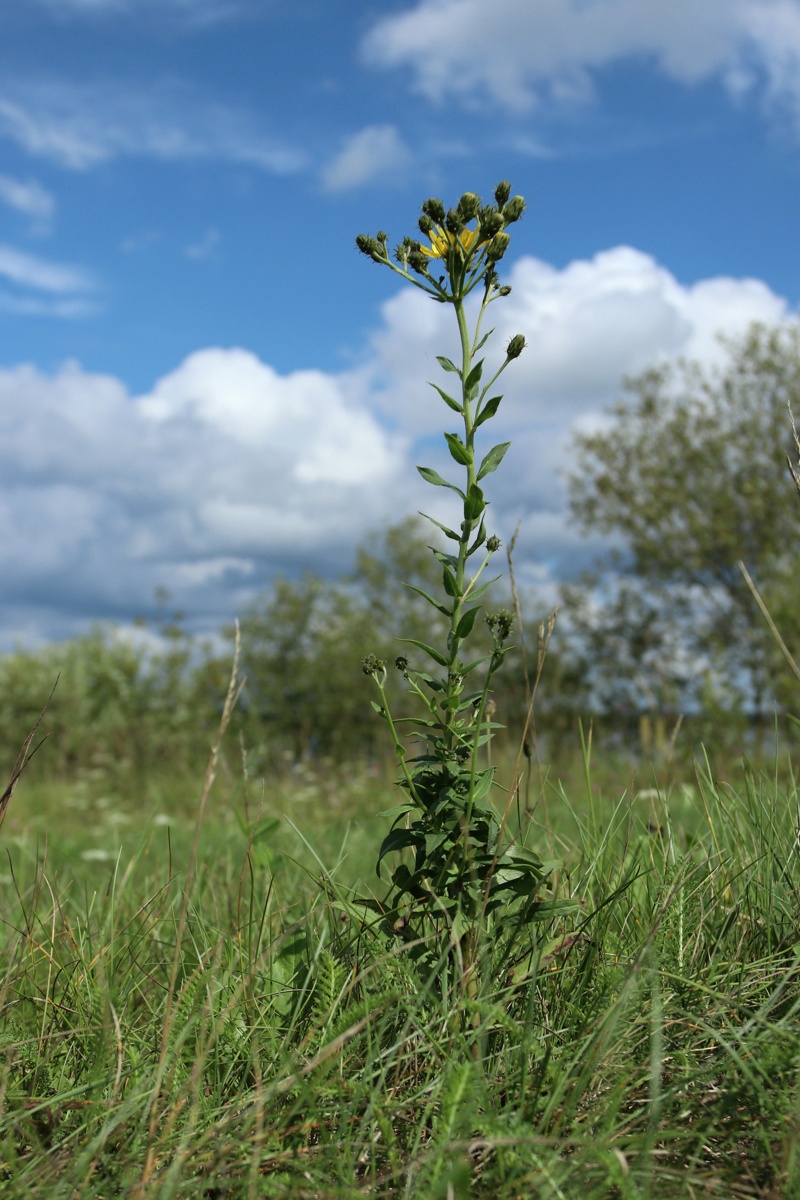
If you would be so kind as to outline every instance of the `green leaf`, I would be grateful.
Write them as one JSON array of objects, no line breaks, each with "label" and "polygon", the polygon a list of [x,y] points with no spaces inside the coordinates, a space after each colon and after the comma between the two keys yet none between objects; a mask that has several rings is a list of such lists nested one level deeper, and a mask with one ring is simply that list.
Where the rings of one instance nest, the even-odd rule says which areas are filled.
[{"label": "green leaf", "polygon": [[501,574],[484,582],[469,592],[469,599],[472,601],[476,601],[485,595],[491,586],[501,578]]},{"label": "green leaf", "polygon": [[378,813],[377,817],[395,817],[401,814],[408,813],[416,811],[416,807],[410,803],[405,803],[393,806]]},{"label": "green leaf", "polygon": [[473,348],[473,354],[478,352],[486,343],[494,331],[494,329],[489,330]]},{"label": "green leaf", "polygon": [[458,402],[446,393],[437,385],[433,383],[429,384],[435,389],[446,404],[452,409],[460,414],[463,414],[463,408]]},{"label": "green leaf", "polygon": [[445,566],[454,571],[458,569],[458,556],[450,555],[434,547],[429,547],[437,561],[443,566]]},{"label": "green leaf", "polygon": [[440,652],[421,641],[411,638],[401,638],[400,641],[405,644],[413,645],[427,654],[436,662],[442,666],[447,666],[447,659]]},{"label": "green leaf", "polygon": [[[495,769],[492,767],[480,773],[476,780],[472,795],[473,803],[476,803],[488,794],[494,779]],[[489,809],[489,815],[494,815]]]},{"label": "green leaf", "polygon": [[475,484],[470,486],[466,497],[464,497],[464,516],[467,521],[474,521],[482,513],[486,506],[482,490]]},{"label": "green leaf", "polygon": [[491,655],[487,655],[478,659],[471,663],[466,665],[461,668],[461,673],[465,676],[484,664],[491,659]]},{"label": "green leaf", "polygon": [[460,542],[460,535],[450,529],[434,518],[424,513],[420,512],[421,517],[422,516],[440,529],[448,538],[457,542]]},{"label": "green leaf", "polygon": [[467,550],[467,557],[468,557],[475,553],[486,540],[486,535],[485,522],[482,520],[477,534],[474,540]]},{"label": "green leaf", "polygon": [[418,594],[445,616],[448,617],[452,615],[451,611],[437,601],[422,589],[412,584],[404,583],[405,587]]},{"label": "green leaf", "polygon": [[474,422],[473,428],[476,429],[487,420],[494,416],[503,398],[500,394],[487,400]]},{"label": "green leaf", "polygon": [[471,369],[464,384],[464,392],[469,399],[472,399],[477,392],[481,377],[484,360],[480,359]]},{"label": "green leaf", "polygon": [[511,444],[510,442],[504,442],[493,447],[484,458],[479,469],[477,477],[478,480],[495,471],[500,464]]},{"label": "green leaf", "polygon": [[433,854],[449,841],[451,835],[448,831],[430,834],[425,837],[425,844],[426,856],[429,860]]},{"label": "green leaf", "polygon": [[457,598],[459,595],[459,591],[457,581],[451,570],[447,566],[443,566],[443,585],[446,592],[450,597]]},{"label": "green leaf", "polygon": [[384,839],[379,852],[377,869],[386,854],[401,850],[413,846],[419,846],[422,840],[419,834],[410,829],[394,829]]},{"label": "green leaf", "polygon": [[443,356],[437,356],[437,361],[444,371],[456,373],[461,378],[461,372],[450,359]]},{"label": "green leaf", "polygon": [[469,609],[463,613],[459,621],[456,631],[456,637],[461,638],[466,638],[471,632],[474,625],[477,614],[480,610],[480,604]]},{"label": "green leaf", "polygon": [[464,493],[456,486],[446,481],[432,468],[417,466],[417,470],[426,481],[434,485],[448,488],[464,498]]},{"label": "green leaf", "polygon": [[474,460],[473,454],[464,444],[457,434],[445,433],[444,436],[448,446],[452,458],[461,465],[469,466],[473,464]]}]

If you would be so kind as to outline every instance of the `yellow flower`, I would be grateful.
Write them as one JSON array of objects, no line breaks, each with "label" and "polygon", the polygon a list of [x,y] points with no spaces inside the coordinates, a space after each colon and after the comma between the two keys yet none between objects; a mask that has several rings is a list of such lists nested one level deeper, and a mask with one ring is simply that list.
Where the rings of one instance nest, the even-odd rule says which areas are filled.
[{"label": "yellow flower", "polygon": [[[458,244],[466,255],[476,246],[476,242],[479,236],[479,231],[464,229],[460,235],[453,234],[447,231],[437,224],[430,233],[431,248],[421,247],[422,253],[431,258],[445,258],[452,244]],[[485,241],[478,244],[485,245]]]}]

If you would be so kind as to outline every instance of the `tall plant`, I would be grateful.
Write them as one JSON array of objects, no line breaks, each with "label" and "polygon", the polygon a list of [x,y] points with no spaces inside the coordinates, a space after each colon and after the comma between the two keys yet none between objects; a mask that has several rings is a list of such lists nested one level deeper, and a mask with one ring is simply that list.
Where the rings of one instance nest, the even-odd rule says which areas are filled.
[{"label": "tall plant", "polygon": [[[493,641],[490,655],[470,659],[470,641],[484,597],[494,580],[483,578],[488,563],[501,544],[497,535],[487,535],[484,480],[499,467],[511,443],[501,442],[479,455],[476,435],[495,415],[503,397],[492,392],[499,375],[522,353],[526,339],[519,333],[508,342],[501,364],[490,374],[480,354],[493,332],[481,332],[488,306],[512,290],[499,282],[497,267],[511,243],[508,228],[521,218],[526,204],[504,181],[495,189],[494,204],[485,206],[474,193],[466,193],[448,212],[437,198],[424,202],[418,228],[429,244],[406,236],[390,257],[386,232],[356,238],[359,249],[375,262],[390,269],[437,301],[452,306],[460,337],[460,363],[439,355],[439,367],[458,382],[452,394],[437,383],[432,384],[445,406],[460,418],[460,431],[443,433],[451,457],[462,474],[457,484],[427,466],[416,468],[429,484],[451,490],[459,499],[462,519],[457,530],[428,517],[453,546],[432,551],[442,570],[442,594],[436,597],[415,586],[414,590],[447,621],[447,635],[441,647],[408,638],[409,651],[394,662],[419,702],[422,715],[397,721],[392,715],[386,696],[387,663],[371,654],[362,665],[375,684],[380,700],[372,705],[387,724],[400,768],[399,783],[407,796],[391,813],[394,824],[380,847],[377,870],[389,855],[400,854],[382,909],[405,939],[423,945],[447,924],[467,977],[476,963],[477,930],[513,909],[521,921],[546,914],[549,906],[538,897],[547,868],[535,854],[505,838],[504,822],[490,801],[495,772],[483,753],[498,726],[491,720],[490,686],[507,652],[513,617],[505,609],[485,615]],[[467,297],[480,289],[481,301],[471,328],[467,310]],[[411,747],[401,734],[401,724],[409,730]],[[412,657],[421,658],[424,666],[412,664]]]}]

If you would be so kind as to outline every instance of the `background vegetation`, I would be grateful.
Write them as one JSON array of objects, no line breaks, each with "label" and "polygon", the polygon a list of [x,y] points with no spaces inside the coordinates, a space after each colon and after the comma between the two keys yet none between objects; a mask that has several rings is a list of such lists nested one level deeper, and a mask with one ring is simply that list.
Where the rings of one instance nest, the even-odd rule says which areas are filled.
[{"label": "background vegetation", "polygon": [[[734,568],[740,546],[790,645],[798,641],[790,587],[796,562],[796,500],[782,455],[791,445],[785,402],[800,390],[800,343],[791,335],[754,329],[715,379],[688,367],[644,375],[602,432],[583,439],[573,502],[582,522],[626,536],[621,559],[565,592],[536,704],[539,756],[519,743],[547,608],[534,596],[521,596],[524,632],[495,701],[508,732],[494,746],[511,835],[550,861],[542,898],[555,902],[549,919],[479,943],[476,991],[465,998],[448,972],[457,938],[443,935],[435,971],[405,952],[402,931],[356,905],[355,896],[387,891],[374,874],[375,852],[396,794],[360,661],[368,650],[392,661],[396,630],[431,637],[405,580],[427,587],[439,575],[418,525],[400,525],[369,538],[347,579],[282,581],[241,618],[243,693],[231,711],[229,643],[201,644],[174,613],[133,639],[101,627],[71,642],[0,658],[0,744],[8,770],[58,676],[42,729],[48,735],[9,800],[0,873],[0,1187],[5,1198],[90,1197],[461,1198],[790,1200],[800,1194],[800,945],[797,934],[800,808],[790,736],[762,733],[776,712],[790,727],[796,699]],[[705,538],[700,488],[720,525],[718,537]],[[755,406],[749,433],[734,420],[748,403]]]}]

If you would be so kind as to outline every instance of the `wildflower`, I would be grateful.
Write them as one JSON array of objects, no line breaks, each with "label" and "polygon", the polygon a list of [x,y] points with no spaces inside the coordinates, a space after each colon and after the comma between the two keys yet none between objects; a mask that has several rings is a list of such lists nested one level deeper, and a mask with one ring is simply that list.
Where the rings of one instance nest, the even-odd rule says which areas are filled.
[{"label": "wildflower", "polygon": [[459,233],[453,233],[444,229],[440,224],[432,227],[428,234],[432,243],[431,248],[420,246],[421,252],[429,258],[446,258],[452,246],[457,246],[465,255],[469,255],[472,251],[482,245],[484,241],[477,242],[481,231],[464,229]]}]

